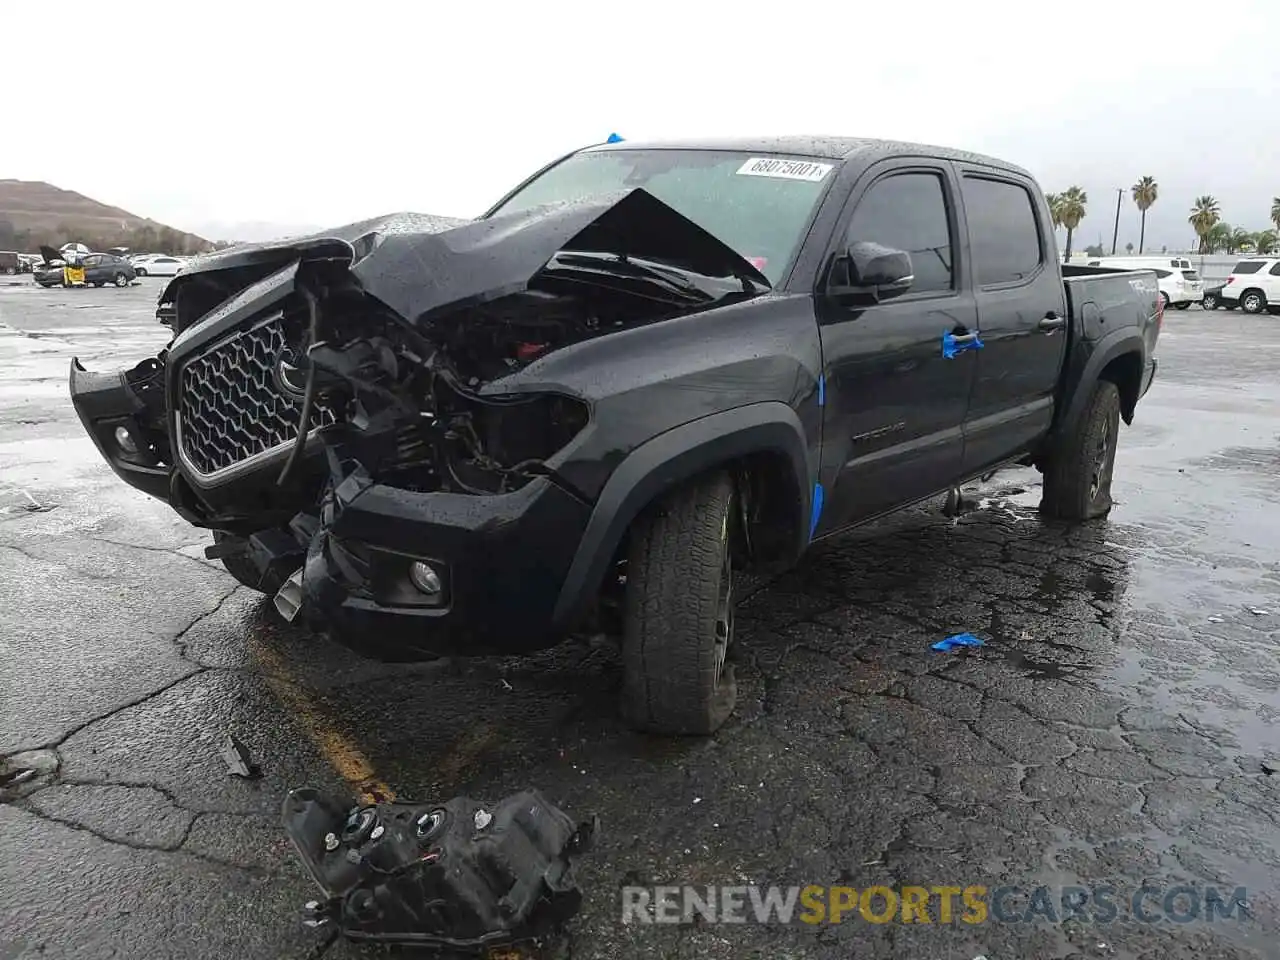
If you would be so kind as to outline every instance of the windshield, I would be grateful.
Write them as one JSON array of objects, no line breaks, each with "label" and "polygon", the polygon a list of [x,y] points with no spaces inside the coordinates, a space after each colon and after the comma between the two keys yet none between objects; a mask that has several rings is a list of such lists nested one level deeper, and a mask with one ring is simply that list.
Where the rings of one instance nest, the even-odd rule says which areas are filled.
[{"label": "windshield", "polygon": [[548,202],[574,200],[640,186],[713,235],[755,265],[775,285],[781,280],[799,247],[815,206],[833,173],[835,164],[803,157],[765,157],[739,152],[667,150],[617,150],[575,154],[541,174],[501,205],[494,213],[513,213]]}]

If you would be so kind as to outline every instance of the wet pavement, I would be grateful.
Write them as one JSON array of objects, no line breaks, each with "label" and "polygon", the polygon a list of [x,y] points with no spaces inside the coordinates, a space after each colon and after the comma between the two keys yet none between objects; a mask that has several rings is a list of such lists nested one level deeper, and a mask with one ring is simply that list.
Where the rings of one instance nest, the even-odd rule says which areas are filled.
[{"label": "wet pavement", "polygon": [[[576,817],[598,811],[605,829],[596,852],[578,862],[587,900],[558,951],[576,957],[1071,958],[1277,957],[1280,920],[1280,561],[1280,318],[1194,311],[1169,314],[1159,349],[1161,375],[1121,439],[1111,520],[1069,530],[1037,520],[1038,474],[1007,472],[972,490],[973,508],[953,522],[934,504],[816,548],[797,571],[754,587],[739,616],[739,708],[713,740],[670,741],[629,734],[614,715],[617,660],[608,643],[578,641],[528,660],[443,661],[406,668],[369,663],[278,621],[270,606],[202,557],[208,537],[118,481],[83,435],[66,398],[67,362],[77,353],[91,370],[121,366],[161,347],[167,337],[152,315],[158,280],[124,290],[46,290],[0,283],[0,751],[35,774],[0,797],[0,957],[353,957],[368,953],[300,928],[295,910],[314,893],[285,844],[276,813],[288,787],[388,784],[404,797],[497,796],[534,784]],[[838,925],[622,925],[621,886],[680,884],[1016,887],[999,914],[1024,915],[1033,889],[1048,886],[1057,923],[1041,909],[1027,922],[873,923],[853,913]],[[1166,892],[1181,886],[1246,894],[1229,919],[1205,910],[1184,924],[1162,909]],[[1062,889],[1114,887],[1120,916],[1111,924],[1064,920]],[[257,782],[229,777],[218,750],[226,731],[246,742],[265,773]],[[937,654],[929,644],[958,630],[978,633],[986,646]],[[1148,923],[1129,917],[1126,904],[1146,884]]]}]

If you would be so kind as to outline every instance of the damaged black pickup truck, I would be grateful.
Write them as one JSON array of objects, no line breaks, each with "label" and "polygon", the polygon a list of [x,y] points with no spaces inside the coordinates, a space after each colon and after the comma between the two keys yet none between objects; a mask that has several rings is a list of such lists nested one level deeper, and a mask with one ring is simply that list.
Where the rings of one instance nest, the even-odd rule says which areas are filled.
[{"label": "damaged black pickup truck", "polygon": [[611,625],[623,638],[622,712],[636,728],[667,733],[711,733],[733,710],[733,573],[793,565],[813,542],[1017,461],[1043,470],[1043,513],[1076,522],[1106,514],[1118,432],[1152,381],[1161,315],[1155,274],[1060,266],[1047,202],[1029,174],[1002,161],[946,149],[859,139],[791,138],[590,147],[550,163],[473,222],[404,215],[202,257],[167,286],[158,309],[174,336],[163,352],[122,373],[94,374],[72,361],[70,393],[85,428],[118,476],[214,534],[211,550],[235,577],[367,655],[388,660],[535,650],[578,630]]}]

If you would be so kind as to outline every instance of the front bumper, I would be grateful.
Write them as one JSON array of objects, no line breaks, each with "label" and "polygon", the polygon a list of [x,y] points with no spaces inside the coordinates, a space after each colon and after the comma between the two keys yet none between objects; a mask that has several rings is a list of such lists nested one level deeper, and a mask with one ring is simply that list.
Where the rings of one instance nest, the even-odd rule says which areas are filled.
[{"label": "front bumper", "polygon": [[[155,446],[151,433],[147,427],[148,413],[146,405],[129,383],[124,371],[108,374],[93,373],[84,369],[77,359],[72,359],[70,370],[70,394],[74,408],[84,428],[105,460],[125,483],[155,498],[169,501],[171,480],[170,471],[151,451]],[[137,452],[128,452],[116,441],[117,428],[125,428]]]},{"label": "front bumper", "polygon": [[[341,482],[322,505],[319,531],[310,539],[302,580],[304,614],[339,642],[366,656],[384,660],[411,660],[451,654],[486,654],[523,652],[555,644],[569,625],[556,622],[554,609],[592,508],[546,478],[538,478],[512,493],[488,496],[439,492],[421,493],[374,483],[358,473]],[[418,560],[428,563],[442,576],[443,598],[436,606],[427,605],[408,579],[409,565]]]}]

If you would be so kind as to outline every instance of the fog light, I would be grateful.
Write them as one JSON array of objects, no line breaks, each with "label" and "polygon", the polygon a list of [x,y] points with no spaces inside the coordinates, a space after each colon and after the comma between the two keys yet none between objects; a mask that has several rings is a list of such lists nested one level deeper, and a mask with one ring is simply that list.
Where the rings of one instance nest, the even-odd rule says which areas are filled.
[{"label": "fog light", "polygon": [[438,573],[427,563],[420,561],[415,561],[409,567],[409,578],[414,587],[418,590],[428,599],[434,601],[438,601],[442,598],[443,588],[442,581]]},{"label": "fog light", "polygon": [[139,451],[130,433],[126,427],[122,426],[117,426],[114,432],[114,437],[117,444],[124,453],[129,454],[135,454]]}]

